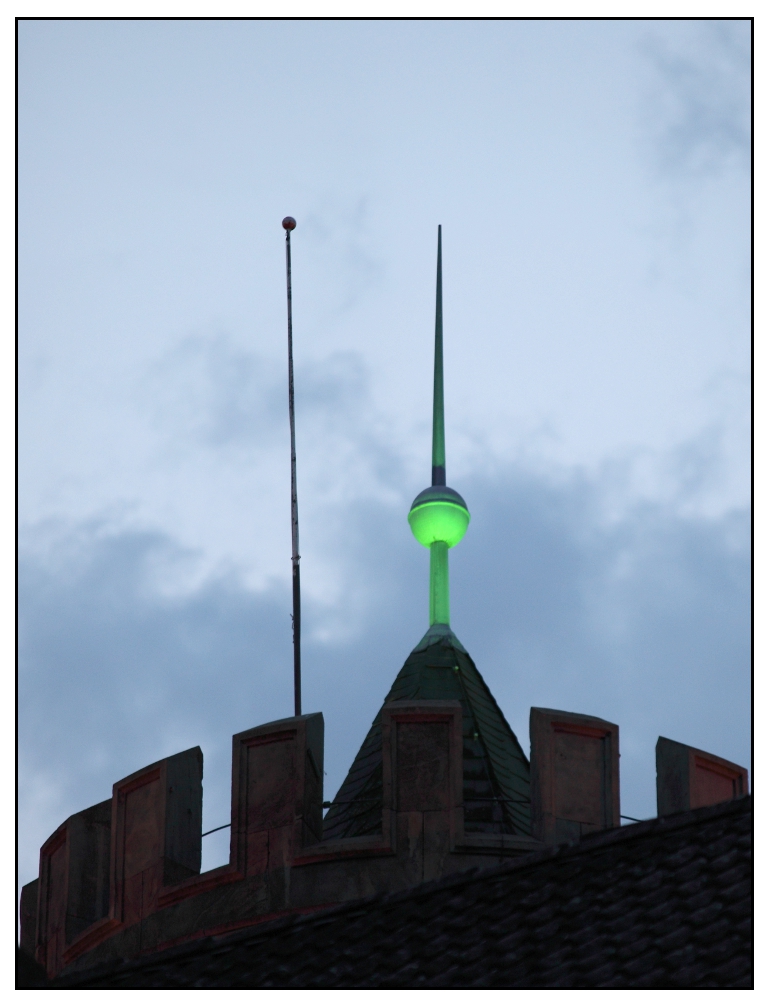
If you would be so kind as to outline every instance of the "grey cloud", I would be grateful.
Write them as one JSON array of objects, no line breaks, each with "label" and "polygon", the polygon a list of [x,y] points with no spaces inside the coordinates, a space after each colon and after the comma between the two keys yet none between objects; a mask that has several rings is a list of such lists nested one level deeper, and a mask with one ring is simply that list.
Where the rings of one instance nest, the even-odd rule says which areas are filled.
[{"label": "grey cloud", "polygon": [[309,247],[306,252],[314,261],[315,270],[326,275],[327,280],[316,286],[315,313],[339,317],[355,308],[366,293],[374,287],[384,273],[385,265],[375,248],[370,224],[372,211],[371,200],[367,195],[360,195],[356,200],[344,202],[329,195],[322,195],[317,200],[318,208],[301,221]]},{"label": "grey cloud", "polygon": [[[624,812],[651,816],[655,810],[653,747],[659,734],[682,740],[747,764],[749,755],[749,551],[743,543],[749,527],[745,512],[714,519],[680,517],[666,505],[643,504],[610,525],[599,515],[604,483],[579,475],[558,485],[522,468],[457,483],[473,512],[469,536],[451,555],[453,627],[471,652],[525,747],[530,704],[599,714],[621,724]],[[228,815],[229,741],[231,733],[291,713],[292,693],[288,587],[253,593],[233,574],[214,577],[192,592],[166,597],[154,583],[158,564],[187,559],[173,540],[159,532],[109,531],[105,525],[86,525],[64,535],[65,547],[25,546],[20,571],[20,731],[22,879],[34,878],[37,846],[66,815],[108,795],[113,781],[159,757],[197,743],[205,750],[205,822],[215,826]],[[426,626],[427,554],[414,543],[392,504],[358,502],[337,510],[331,536],[347,585],[339,606],[331,610],[304,599],[304,709],[324,711],[326,721],[326,795],[335,792],[396,672]],[[333,618],[350,626],[335,639],[316,638]]]},{"label": "grey cloud", "polygon": [[[223,333],[190,335],[145,371],[137,395],[142,407],[150,411],[158,430],[185,434],[192,443],[215,448],[225,446],[253,447],[285,442],[287,431],[287,364],[240,347],[231,337]],[[297,411],[313,428],[344,429],[351,435],[355,429],[366,425],[365,411],[368,400],[369,377],[363,357],[354,351],[339,351],[312,363],[295,361]]]},{"label": "grey cloud", "polygon": [[149,411],[157,428],[184,434],[197,445],[215,446],[235,442],[271,441],[280,430],[283,395],[282,369],[278,362],[238,348],[228,336],[222,333],[189,335],[146,370],[138,384],[137,397],[141,406]]},{"label": "grey cloud", "polygon": [[[195,463],[202,449],[219,452],[219,460],[227,463],[236,460],[255,461],[257,452],[264,452],[259,461],[274,461],[264,453],[279,450],[286,453],[289,446],[286,362],[269,359],[256,352],[243,349],[227,334],[190,336],[154,364],[137,392],[138,407],[152,419],[160,454],[165,462],[184,453]],[[370,374],[362,354],[354,351],[336,351],[318,360],[296,363],[297,446],[300,490],[310,489],[315,507],[331,494],[368,491],[389,494],[394,500],[401,488],[406,463],[395,444],[387,418],[375,411],[370,392]],[[334,522],[341,513],[332,511]]]},{"label": "grey cloud", "polygon": [[748,21],[726,21],[698,23],[694,47],[677,52],[662,40],[651,38],[640,47],[656,73],[658,83],[652,93],[648,111],[659,167],[668,174],[695,175],[714,173],[734,163],[748,169],[750,160],[750,110],[751,29]]},{"label": "grey cloud", "polygon": [[724,428],[716,425],[707,428],[693,439],[675,448],[668,458],[668,476],[684,499],[696,498],[716,487],[721,480],[724,472],[724,457],[722,448]]}]

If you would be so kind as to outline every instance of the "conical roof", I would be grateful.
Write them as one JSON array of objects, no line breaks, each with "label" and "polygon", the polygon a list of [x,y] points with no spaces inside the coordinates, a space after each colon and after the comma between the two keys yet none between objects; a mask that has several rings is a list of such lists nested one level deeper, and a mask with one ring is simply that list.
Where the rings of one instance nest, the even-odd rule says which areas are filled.
[{"label": "conical roof", "polygon": [[[531,835],[529,763],[517,739],[471,658],[448,625],[436,624],[431,627],[409,656],[385,699],[385,703],[400,700],[458,700],[462,706],[463,746],[463,796],[466,833]],[[380,714],[378,714],[325,818],[323,838],[327,840],[381,833],[382,813],[382,739]]]}]

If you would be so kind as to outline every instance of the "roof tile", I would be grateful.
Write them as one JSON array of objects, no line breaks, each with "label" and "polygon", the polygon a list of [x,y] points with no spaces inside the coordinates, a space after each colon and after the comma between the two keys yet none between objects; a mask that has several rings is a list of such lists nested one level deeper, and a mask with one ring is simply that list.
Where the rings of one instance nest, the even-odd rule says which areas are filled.
[{"label": "roof tile", "polygon": [[[426,645],[427,635],[410,654],[385,699],[385,703],[397,700],[451,699],[460,701],[463,711],[463,797],[465,809],[465,827],[468,832],[531,835],[529,762],[499,707],[472,660],[449,628],[446,633],[433,636],[434,641]],[[345,779],[324,819],[324,840],[378,833],[381,828],[382,763],[381,758],[381,717],[378,713]]]}]

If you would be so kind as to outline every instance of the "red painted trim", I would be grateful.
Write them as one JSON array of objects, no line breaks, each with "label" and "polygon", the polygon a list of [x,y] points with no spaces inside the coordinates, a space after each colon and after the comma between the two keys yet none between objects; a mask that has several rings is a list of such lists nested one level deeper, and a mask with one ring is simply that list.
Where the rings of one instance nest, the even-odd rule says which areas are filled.
[{"label": "red painted trim", "polygon": [[247,747],[253,747],[283,741],[294,740],[297,736],[297,730],[284,730],[276,733],[258,736],[245,740],[241,741],[241,745]]},{"label": "red painted trim", "polygon": [[94,947],[102,941],[111,936],[124,926],[121,922],[110,917],[106,917],[97,922],[77,936],[69,947],[65,949],[62,956],[63,962],[67,964]]},{"label": "red painted trim", "polygon": [[611,734],[612,730],[603,730],[598,728],[555,722],[552,721],[551,724],[553,732],[563,733],[584,736],[592,738],[603,738]]},{"label": "red painted trim", "polygon": [[143,774],[126,784],[118,783],[115,786],[119,794],[124,797],[139,788],[145,785],[161,778],[161,768],[157,767]]},{"label": "red painted trim", "polygon": [[700,755],[696,753],[695,758],[695,763],[696,767],[732,780],[743,777],[744,771],[739,767],[733,767],[724,765]]},{"label": "red painted trim", "polygon": [[50,858],[62,845],[66,839],[67,833],[67,821],[64,822],[48,839],[40,849],[40,854]]},{"label": "red painted trim", "polygon": [[156,909],[160,909],[196,895],[202,894],[224,885],[243,880],[245,876],[245,872],[227,865],[192,877],[175,885],[162,888],[157,898]]},{"label": "red painted trim", "polygon": [[293,858],[290,866],[295,867],[310,864],[338,861],[353,858],[360,858],[374,856],[395,855],[393,846],[382,842],[369,846],[345,848],[337,852],[300,855]]}]

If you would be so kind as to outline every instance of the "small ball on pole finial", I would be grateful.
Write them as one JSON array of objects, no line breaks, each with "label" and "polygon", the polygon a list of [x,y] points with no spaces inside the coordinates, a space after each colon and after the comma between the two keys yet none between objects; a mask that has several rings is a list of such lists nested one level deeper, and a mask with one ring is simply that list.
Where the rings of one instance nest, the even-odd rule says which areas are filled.
[{"label": "small ball on pole finial", "polygon": [[292,216],[287,216],[282,220],[282,225],[285,230],[292,231],[296,226],[296,221]]}]

